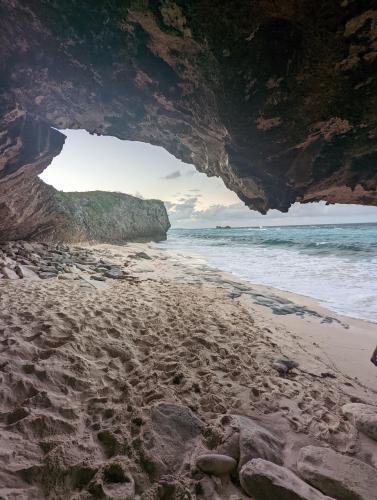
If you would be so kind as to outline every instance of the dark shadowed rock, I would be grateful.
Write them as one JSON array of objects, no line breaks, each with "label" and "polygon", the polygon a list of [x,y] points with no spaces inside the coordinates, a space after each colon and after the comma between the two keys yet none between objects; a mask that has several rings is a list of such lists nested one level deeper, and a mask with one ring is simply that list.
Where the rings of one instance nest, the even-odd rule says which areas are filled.
[{"label": "dark shadowed rock", "polygon": [[267,461],[260,459],[253,459],[242,467],[240,474],[240,482],[243,490],[255,500],[331,500],[331,499],[309,485],[288,469]]},{"label": "dark shadowed rock", "polygon": [[342,500],[370,500],[376,498],[377,486],[377,470],[369,465],[357,459],[337,453],[331,449],[312,446],[308,446],[301,449],[297,461],[297,468],[301,477],[326,494]]}]

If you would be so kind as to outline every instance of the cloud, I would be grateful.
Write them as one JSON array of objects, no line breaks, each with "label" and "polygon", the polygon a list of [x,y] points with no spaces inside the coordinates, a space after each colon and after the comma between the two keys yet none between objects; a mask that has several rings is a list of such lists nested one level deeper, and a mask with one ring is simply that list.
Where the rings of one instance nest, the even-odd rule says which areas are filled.
[{"label": "cloud", "polygon": [[176,170],[162,177],[161,178],[161,179],[170,180],[175,179],[181,177],[181,172],[178,170]]},{"label": "cloud", "polygon": [[246,226],[273,225],[318,224],[349,222],[377,222],[377,207],[371,207],[347,205],[327,205],[323,202],[301,205],[297,203],[292,206],[288,213],[282,213],[276,210],[270,210],[267,215],[262,215],[249,209],[241,203],[237,203],[227,206],[217,204],[203,210],[198,209],[199,195],[189,194],[180,198],[177,202],[165,202],[170,220],[173,227],[193,228],[198,227],[213,227],[217,225],[230,225],[234,227]]}]

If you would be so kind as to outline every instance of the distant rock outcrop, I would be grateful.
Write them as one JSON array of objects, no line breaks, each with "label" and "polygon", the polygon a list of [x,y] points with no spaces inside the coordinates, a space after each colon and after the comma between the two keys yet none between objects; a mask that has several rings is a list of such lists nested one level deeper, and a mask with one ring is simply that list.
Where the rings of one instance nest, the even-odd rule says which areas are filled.
[{"label": "distant rock outcrop", "polygon": [[[121,243],[128,241],[158,241],[166,239],[166,234],[170,226],[168,216],[163,202],[158,200],[145,200],[122,193],[98,191],[65,193],[58,191],[42,182],[39,178],[31,178],[25,177],[25,184],[19,184],[23,189],[25,195],[17,198],[18,202],[3,208],[4,216],[0,221],[0,241],[6,241],[18,239],[63,242],[80,242],[87,241],[98,242]],[[12,196],[12,190],[8,191],[10,200]],[[34,195],[29,199],[30,192]],[[0,203],[0,215],[2,210]]]},{"label": "distant rock outcrop", "polygon": [[121,193],[113,192],[95,191],[91,192],[75,192],[69,193],[57,192],[56,196],[59,202],[60,208],[65,214],[66,225],[61,239],[65,241],[93,241],[117,243],[128,241],[158,241],[166,239],[166,234],[170,226],[168,216],[163,202],[158,200],[147,200]]}]

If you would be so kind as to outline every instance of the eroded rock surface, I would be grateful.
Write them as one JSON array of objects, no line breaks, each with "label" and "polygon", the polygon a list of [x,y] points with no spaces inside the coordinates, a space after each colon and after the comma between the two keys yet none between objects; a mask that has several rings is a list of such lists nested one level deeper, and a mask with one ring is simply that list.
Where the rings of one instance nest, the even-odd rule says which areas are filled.
[{"label": "eroded rock surface", "polygon": [[342,406],[342,412],[356,427],[359,430],[373,439],[377,441],[377,407],[370,405],[359,403],[350,403]]},{"label": "eroded rock surface", "polygon": [[339,454],[331,449],[313,446],[307,446],[300,451],[297,461],[297,467],[300,475],[305,480],[328,495],[341,499],[348,500],[369,500],[376,497],[377,485],[377,477],[375,468],[355,458]]},{"label": "eroded rock surface", "polygon": [[245,464],[242,468],[240,474],[240,481],[243,488],[250,496],[256,500],[273,500],[277,499],[284,500],[331,500],[331,498],[326,496],[303,481],[287,468],[279,466],[273,463],[260,459],[253,459]]},{"label": "eroded rock surface", "polygon": [[361,2],[295,0],[242,2],[184,1],[180,0],[91,2],[33,0],[29,2],[1,0],[0,61],[1,74],[0,87],[0,207],[1,235],[10,231],[15,239],[31,219],[43,227],[50,222],[48,207],[50,192],[36,177],[61,150],[65,137],[56,129],[83,128],[92,133],[148,142],[162,146],[179,158],[194,165],[209,176],[218,176],[250,206],[264,213],[271,207],[285,211],[296,200],[303,202],[322,200],[333,202],[377,205],[376,186],[377,135],[376,120],[377,82],[376,76],[377,58],[376,9]]}]

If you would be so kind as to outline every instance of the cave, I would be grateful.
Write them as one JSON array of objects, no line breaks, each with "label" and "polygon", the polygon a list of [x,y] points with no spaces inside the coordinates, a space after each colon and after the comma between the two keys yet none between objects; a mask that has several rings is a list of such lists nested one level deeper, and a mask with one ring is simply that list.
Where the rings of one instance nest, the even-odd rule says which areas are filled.
[{"label": "cave", "polygon": [[227,223],[185,232],[165,240],[170,224],[164,203],[113,191],[61,192],[39,178],[63,149],[66,129],[158,146],[206,176],[219,178],[243,204],[265,217],[271,209],[286,213],[293,206],[312,203],[377,206],[377,11],[374,2],[353,0],[0,0],[0,497],[5,500],[75,499],[178,500],[279,499],[332,500],[377,498],[377,408],[376,383],[377,351],[377,215],[374,211],[368,224],[320,224],[284,227],[230,227]]},{"label": "cave", "polygon": [[210,176],[218,176],[251,208],[265,213],[271,208],[286,211],[292,203],[324,200],[329,203],[376,205],[376,131],[374,111],[376,104],[376,12],[359,2],[321,2],[286,0],[278,5],[268,0],[246,2],[106,1],[97,3],[68,1],[63,5],[51,0],[34,0],[30,2],[14,1],[1,3],[1,91],[0,236],[1,240],[38,237],[62,239],[56,227],[64,215],[57,210],[53,194],[37,177],[61,150],[65,139],[59,128],[82,128],[93,134],[106,135],[158,145]]}]

